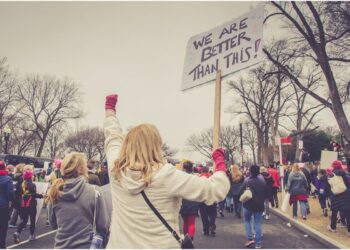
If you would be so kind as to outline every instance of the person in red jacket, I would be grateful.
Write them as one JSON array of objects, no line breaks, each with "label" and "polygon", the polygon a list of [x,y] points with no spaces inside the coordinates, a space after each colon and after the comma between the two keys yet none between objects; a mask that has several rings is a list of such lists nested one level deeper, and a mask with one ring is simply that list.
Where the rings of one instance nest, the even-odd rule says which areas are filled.
[{"label": "person in red jacket", "polygon": [[277,194],[280,187],[280,176],[278,172],[275,168],[273,164],[270,164],[268,170],[268,172],[271,176],[274,182],[273,186],[272,195],[271,203],[272,207],[274,207],[278,208],[278,199]]}]

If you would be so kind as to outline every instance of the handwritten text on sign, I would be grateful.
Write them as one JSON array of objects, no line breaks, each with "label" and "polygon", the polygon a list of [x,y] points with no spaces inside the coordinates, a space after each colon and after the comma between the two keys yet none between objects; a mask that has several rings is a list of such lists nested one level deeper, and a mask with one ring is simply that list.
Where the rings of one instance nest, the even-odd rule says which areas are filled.
[{"label": "handwritten text on sign", "polygon": [[238,18],[228,22],[209,31],[195,36],[190,39],[187,45],[182,84],[182,90],[188,89],[215,79],[217,69],[222,71],[223,76],[224,76],[248,67],[261,61],[262,55],[263,8],[258,8]]}]

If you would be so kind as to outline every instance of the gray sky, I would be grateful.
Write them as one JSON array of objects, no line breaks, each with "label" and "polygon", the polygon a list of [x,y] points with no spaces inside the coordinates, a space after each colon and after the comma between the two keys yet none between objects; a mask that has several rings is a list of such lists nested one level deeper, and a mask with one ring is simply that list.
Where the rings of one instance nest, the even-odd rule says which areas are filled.
[{"label": "gray sky", "polygon": [[[173,148],[184,149],[186,140],[191,134],[199,132],[213,125],[214,84],[205,85],[185,92],[180,91],[182,74],[186,45],[189,38],[248,12],[256,3],[248,2],[74,2],[0,2],[0,56],[7,56],[11,67],[22,75],[29,73],[52,74],[59,77],[68,76],[81,85],[84,95],[83,105],[86,115],[79,125],[102,126],[104,114],[104,96],[113,92],[119,93],[118,116],[124,128],[146,122],[155,124],[159,129],[164,141]],[[223,90],[222,110],[228,106],[233,95]],[[222,112],[222,124],[236,122],[229,113]],[[178,155],[180,159],[185,157],[200,160],[199,155],[180,152]]]}]

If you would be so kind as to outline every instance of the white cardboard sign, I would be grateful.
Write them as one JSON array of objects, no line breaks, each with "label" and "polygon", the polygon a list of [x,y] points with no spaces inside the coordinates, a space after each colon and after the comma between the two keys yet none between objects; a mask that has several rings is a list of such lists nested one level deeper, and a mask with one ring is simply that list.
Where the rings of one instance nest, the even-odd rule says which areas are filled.
[{"label": "white cardboard sign", "polygon": [[222,77],[259,63],[262,59],[262,48],[263,30],[264,10],[262,6],[254,10],[206,32],[197,35],[190,38],[187,45],[183,74],[182,85],[181,89],[186,90],[213,80],[215,80],[217,70],[221,70]]},{"label": "white cardboard sign", "polygon": [[[36,190],[38,194],[46,194],[48,189],[48,183],[46,182],[34,182],[34,183],[36,186]],[[37,199],[37,207],[36,222],[37,224],[38,219],[44,203],[44,199]]]},{"label": "white cardboard sign", "polygon": [[334,161],[338,159],[338,152],[331,151],[327,151],[325,150],[321,152],[320,169],[326,169],[333,166],[332,165],[333,161]]}]

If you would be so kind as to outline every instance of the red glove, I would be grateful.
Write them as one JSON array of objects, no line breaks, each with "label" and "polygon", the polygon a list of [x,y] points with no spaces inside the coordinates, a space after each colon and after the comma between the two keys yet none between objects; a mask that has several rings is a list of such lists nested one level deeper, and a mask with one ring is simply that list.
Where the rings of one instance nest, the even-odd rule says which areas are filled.
[{"label": "red glove", "polygon": [[216,148],[212,153],[212,157],[215,163],[215,171],[222,171],[226,172],[227,168],[226,167],[224,153],[224,149],[222,148]]},{"label": "red glove", "polygon": [[106,110],[111,110],[116,111],[115,106],[116,108],[116,104],[118,100],[118,95],[114,94],[112,95],[110,95],[106,96],[105,109]]}]

